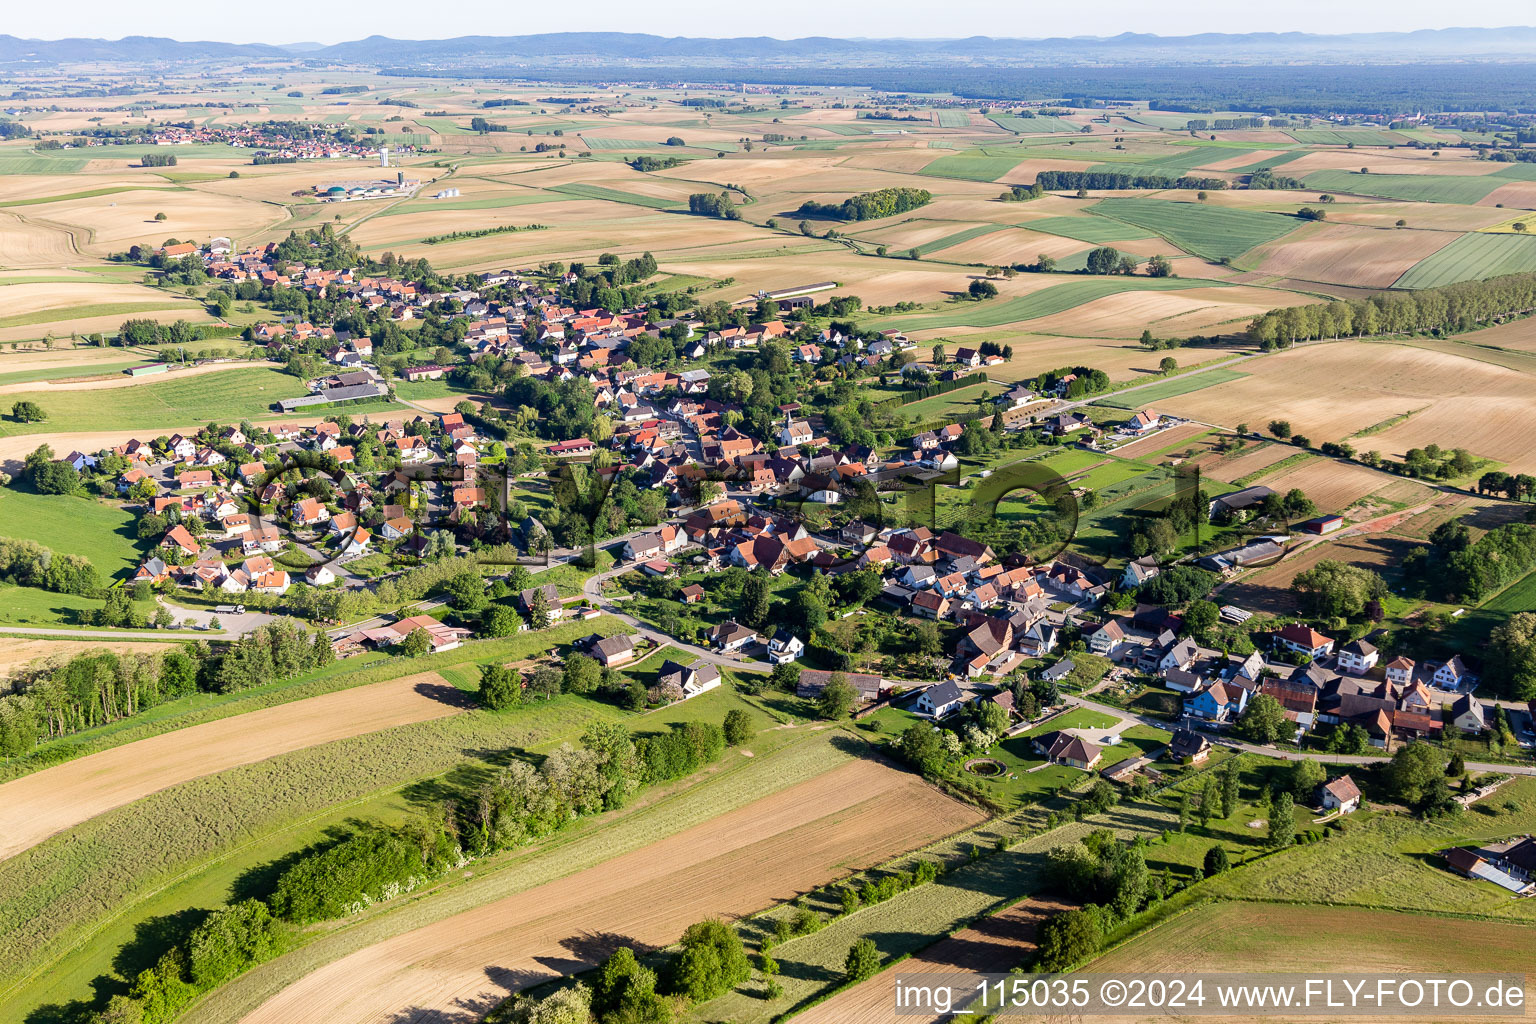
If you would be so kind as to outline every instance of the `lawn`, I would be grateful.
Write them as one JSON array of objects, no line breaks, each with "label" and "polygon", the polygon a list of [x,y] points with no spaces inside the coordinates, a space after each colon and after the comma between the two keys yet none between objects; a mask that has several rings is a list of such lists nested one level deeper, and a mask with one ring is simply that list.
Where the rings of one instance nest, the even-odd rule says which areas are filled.
[{"label": "lawn", "polygon": [[1321,170],[1308,175],[1304,180],[1308,189],[1375,196],[1419,202],[1474,204],[1502,185],[1509,184],[1508,180],[1494,176],[1362,173],[1344,170]]},{"label": "lawn", "polygon": [[572,183],[561,185],[551,186],[549,190],[588,199],[603,200],[661,210],[676,209],[685,205],[679,201],[635,194],[601,186],[582,183]]},{"label": "lawn", "polygon": [[215,418],[232,421],[272,414],[277,400],[307,394],[302,380],[274,369],[246,368],[126,388],[113,392],[109,402],[93,391],[17,393],[6,397],[8,402],[30,399],[39,403],[49,418],[41,423],[0,422],[0,436],[91,430],[141,430],[151,437],[164,432],[167,427],[205,422]]},{"label": "lawn", "polygon": [[1078,707],[1026,732],[1022,735],[1027,738],[1065,729],[1080,729],[1089,730],[1107,728],[1114,725],[1116,720],[1113,716],[1090,708]]},{"label": "lawn", "polygon": [[959,326],[990,328],[1054,314],[1097,299],[1124,292],[1150,290],[1176,290],[1210,286],[1211,282],[1173,278],[1114,277],[1071,280],[1022,296],[1006,299],[977,302],[958,302],[938,312],[881,318],[867,323],[870,328],[909,331],[950,328]]},{"label": "lawn", "polygon": [[78,625],[80,612],[99,610],[104,605],[101,600],[81,596],[55,593],[30,587],[0,585],[0,621],[7,624],[54,627]]},{"label": "lawn", "polygon": [[1227,368],[1219,368],[1135,389],[1122,395],[1113,394],[1095,401],[1093,405],[1125,410],[1131,410],[1248,376],[1245,372]]},{"label": "lawn", "polygon": [[83,555],[92,561],[106,579],[136,569],[146,548],[136,537],[137,517],[118,506],[97,499],[60,495],[42,495],[13,486],[0,488],[0,535],[35,541],[58,552]]},{"label": "lawn", "polygon": [[1491,233],[1469,233],[1413,265],[1394,283],[1394,287],[1414,289],[1436,287],[1465,280],[1481,280],[1502,275],[1536,270],[1536,238],[1515,234]]},{"label": "lawn", "polygon": [[1298,227],[1301,222],[1284,215],[1236,208],[1208,206],[1200,203],[1176,202],[1145,198],[1107,198],[1090,208],[1093,213],[1153,231],[1185,250],[1208,259],[1234,258],[1258,245],[1275,240]]},{"label": "lawn", "polygon": [[1323,844],[1299,848],[1260,862],[1244,872],[1213,880],[1213,893],[1243,899],[1264,899],[1377,907],[1420,912],[1446,911],[1463,915],[1530,922],[1536,920],[1536,903],[1509,898],[1509,893],[1488,883],[1469,880],[1450,873],[1432,852],[1470,841],[1487,841],[1530,833],[1536,826],[1536,780],[1521,778],[1502,787],[1490,802],[1496,806],[1513,799],[1521,809],[1492,816],[1469,812],[1452,819],[1426,822],[1398,816],[1378,816],[1363,822],[1352,822],[1354,829]]}]

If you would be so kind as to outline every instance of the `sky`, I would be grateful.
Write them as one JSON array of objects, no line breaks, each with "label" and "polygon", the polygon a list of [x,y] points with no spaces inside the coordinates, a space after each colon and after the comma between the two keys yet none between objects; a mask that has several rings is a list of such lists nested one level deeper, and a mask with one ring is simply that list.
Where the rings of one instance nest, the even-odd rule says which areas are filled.
[{"label": "sky", "polygon": [[1209,32],[1300,31],[1319,33],[1409,30],[1452,27],[1501,27],[1536,23],[1536,9],[1529,0],[1469,0],[1456,4],[1427,0],[1291,0],[1287,4],[1234,3],[1229,0],[1097,0],[1088,7],[1037,0],[1002,4],[989,0],[774,0],[771,19],[760,18],[757,3],[738,8],[693,0],[586,0],[577,6],[504,0],[457,0],[441,11],[415,0],[376,0],[309,20],[287,16],[294,10],[280,5],[264,14],[249,4],[170,0],[138,5],[117,0],[65,0],[62,6],[21,2],[10,5],[0,31],[25,38],[55,39],[72,36],[115,39],[130,34],[242,43],[341,42],[376,34],[409,39],[443,38],[470,34],[513,35],[567,31],[617,31],[712,37],[768,35],[784,39],[812,35],[870,38],[1106,36],[1128,31],[1175,35]]}]

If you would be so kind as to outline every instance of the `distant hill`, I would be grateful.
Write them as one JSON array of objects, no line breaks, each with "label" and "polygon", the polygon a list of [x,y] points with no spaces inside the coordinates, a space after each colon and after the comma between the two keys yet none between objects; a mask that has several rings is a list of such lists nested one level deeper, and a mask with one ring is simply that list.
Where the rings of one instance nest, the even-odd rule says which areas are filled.
[{"label": "distant hill", "polygon": [[513,36],[468,36],[439,40],[403,40],[379,36],[331,45],[297,43],[285,46],[182,41],[141,35],[116,41],[76,38],[46,41],[0,35],[0,62],[64,63],[85,61],[180,62],[208,59],[283,57],[380,65],[411,61],[463,63],[508,60],[542,62],[561,57],[599,58],[618,64],[632,61],[721,62],[797,62],[831,57],[877,64],[886,61],[949,64],[980,60],[1003,65],[1099,60],[1181,62],[1286,60],[1322,63],[1342,59],[1429,61],[1465,57],[1536,57],[1536,27],[1472,28],[1346,34],[1256,33],[1171,36],[1126,33],[1110,37],[1023,39],[976,37],[940,40],[735,37],[731,38],[670,37],[631,33],[577,32]]}]

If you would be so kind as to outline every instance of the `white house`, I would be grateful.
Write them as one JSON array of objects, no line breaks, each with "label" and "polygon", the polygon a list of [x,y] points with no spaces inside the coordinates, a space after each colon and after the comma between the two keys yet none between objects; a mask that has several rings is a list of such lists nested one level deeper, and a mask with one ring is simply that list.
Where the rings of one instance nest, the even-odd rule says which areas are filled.
[{"label": "white house", "polygon": [[336,581],[336,576],[326,564],[322,563],[309,568],[305,574],[307,582],[314,586],[324,586]]},{"label": "white house", "polygon": [[1455,690],[1462,688],[1468,682],[1469,672],[1458,654],[1456,655],[1435,671],[1433,678],[1435,686],[1442,689]]},{"label": "white house", "polygon": [[1338,667],[1342,670],[1358,675],[1365,675],[1379,660],[1379,651],[1375,646],[1362,639],[1352,641],[1338,650],[1337,657]]},{"label": "white house", "polygon": [[1323,808],[1329,810],[1336,810],[1341,814],[1351,813],[1359,807],[1361,796],[1360,790],[1347,774],[1320,786],[1320,801]]},{"label": "white house", "polygon": [[768,644],[769,659],[772,664],[777,665],[795,661],[804,650],[804,643],[786,628],[781,627],[770,640]]},{"label": "white house", "polygon": [[937,719],[943,718],[957,709],[964,703],[964,696],[955,681],[948,680],[931,685],[922,692],[914,706],[914,712],[925,714]]}]

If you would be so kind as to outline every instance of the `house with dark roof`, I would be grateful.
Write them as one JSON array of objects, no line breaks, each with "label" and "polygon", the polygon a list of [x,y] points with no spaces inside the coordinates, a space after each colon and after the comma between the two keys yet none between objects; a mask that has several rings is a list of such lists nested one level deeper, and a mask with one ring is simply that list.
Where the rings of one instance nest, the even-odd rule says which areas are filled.
[{"label": "house with dark roof", "polygon": [[[801,669],[795,693],[801,698],[814,699],[818,698],[835,673],[827,671]],[[882,687],[882,678],[876,674],[846,672],[841,674],[856,691],[863,702],[872,702],[879,699]]]},{"label": "house with dark roof", "polygon": [[632,637],[627,634],[620,634],[597,641],[591,647],[592,656],[605,667],[613,667],[633,660],[635,653],[635,647]]},{"label": "house with dark roof", "polygon": [[965,701],[964,694],[953,680],[948,680],[931,685],[923,691],[912,709],[917,713],[929,715],[936,719],[941,719],[959,708]]},{"label": "house with dark roof", "polygon": [[1174,731],[1167,748],[1168,757],[1175,762],[1196,764],[1206,760],[1212,748],[1211,741],[1203,734],[1187,729],[1179,729]]},{"label": "house with dark roof", "polygon": [[1033,740],[1035,747],[1043,752],[1048,760],[1054,763],[1067,765],[1086,771],[1090,770],[1102,760],[1102,749],[1074,733],[1063,731],[1045,734]]}]

